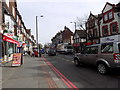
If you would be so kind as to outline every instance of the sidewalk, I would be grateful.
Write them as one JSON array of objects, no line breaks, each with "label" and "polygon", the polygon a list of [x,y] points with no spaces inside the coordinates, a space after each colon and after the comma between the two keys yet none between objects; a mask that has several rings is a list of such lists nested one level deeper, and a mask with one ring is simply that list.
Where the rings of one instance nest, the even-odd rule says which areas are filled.
[{"label": "sidewalk", "polygon": [[2,67],[2,88],[68,88],[58,76],[56,76],[56,75],[45,62],[44,60],[43,62],[43,58],[35,57],[24,56],[24,64],[20,67],[12,67],[8,66]]}]

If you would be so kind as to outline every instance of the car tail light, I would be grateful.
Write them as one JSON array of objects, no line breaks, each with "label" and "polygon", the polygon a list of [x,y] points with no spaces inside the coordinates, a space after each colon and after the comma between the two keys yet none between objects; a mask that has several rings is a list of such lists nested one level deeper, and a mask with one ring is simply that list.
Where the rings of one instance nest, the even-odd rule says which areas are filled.
[{"label": "car tail light", "polygon": [[114,55],[114,59],[115,63],[119,63],[120,61],[120,53],[115,53]]}]

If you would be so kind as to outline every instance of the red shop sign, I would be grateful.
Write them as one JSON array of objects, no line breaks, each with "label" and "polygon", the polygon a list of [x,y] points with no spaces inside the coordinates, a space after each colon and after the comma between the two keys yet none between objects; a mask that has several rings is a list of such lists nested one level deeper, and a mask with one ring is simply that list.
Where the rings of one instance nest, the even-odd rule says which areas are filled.
[{"label": "red shop sign", "polygon": [[3,40],[8,42],[13,43],[18,45],[21,44],[17,41],[11,38],[4,35],[3,36]]}]

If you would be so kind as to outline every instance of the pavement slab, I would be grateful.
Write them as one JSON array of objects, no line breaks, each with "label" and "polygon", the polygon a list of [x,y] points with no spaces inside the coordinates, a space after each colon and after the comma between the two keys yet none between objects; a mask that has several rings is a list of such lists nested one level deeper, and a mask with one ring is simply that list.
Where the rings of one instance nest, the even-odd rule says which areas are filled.
[{"label": "pavement slab", "polygon": [[42,57],[36,57],[24,56],[24,63],[23,65],[19,67],[15,67],[7,66],[2,67],[2,88],[67,88],[67,87],[63,82],[50,68],[43,59]]}]

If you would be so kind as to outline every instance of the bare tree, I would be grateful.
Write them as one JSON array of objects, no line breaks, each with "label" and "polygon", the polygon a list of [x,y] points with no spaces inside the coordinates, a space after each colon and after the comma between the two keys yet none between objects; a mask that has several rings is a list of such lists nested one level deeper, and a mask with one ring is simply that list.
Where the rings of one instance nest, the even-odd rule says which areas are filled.
[{"label": "bare tree", "polygon": [[76,20],[77,26],[79,29],[83,29],[84,28],[85,30],[85,24],[88,18],[88,15],[86,14],[82,17],[77,17]]}]

